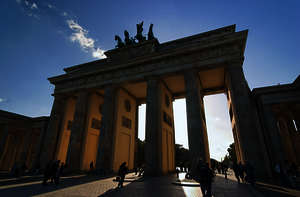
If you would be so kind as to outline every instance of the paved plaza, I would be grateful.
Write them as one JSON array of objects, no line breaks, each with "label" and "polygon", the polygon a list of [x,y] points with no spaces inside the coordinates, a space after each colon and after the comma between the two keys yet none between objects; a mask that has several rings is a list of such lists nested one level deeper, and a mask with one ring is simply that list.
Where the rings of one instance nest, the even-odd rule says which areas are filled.
[{"label": "paved plaza", "polygon": [[[114,189],[117,187],[117,183],[113,181],[115,177],[111,177],[99,179],[97,176],[90,176],[80,175],[68,177],[62,177],[60,184],[57,186],[50,184],[46,186],[41,185],[42,176],[30,177],[25,177],[17,179],[13,178],[0,179],[0,197],[12,196],[16,196],[20,197],[25,196],[41,196],[45,197],[56,196],[62,197],[69,196],[79,197],[88,196],[101,197],[128,196],[132,197],[139,196],[150,196],[191,197],[202,196],[201,194],[200,187],[194,182],[185,182],[183,172],[179,176],[179,180],[181,180],[181,185],[179,184],[175,175],[171,176],[156,177],[141,179],[133,174],[127,174],[123,189]],[[247,197],[274,196],[296,196],[300,193],[283,193],[279,191],[283,189],[274,190],[273,193],[267,192],[261,189],[254,188],[247,184],[238,184],[233,176],[229,175],[228,180],[224,179],[223,175],[217,175],[213,184],[213,196],[217,197],[236,197],[240,196]]]}]

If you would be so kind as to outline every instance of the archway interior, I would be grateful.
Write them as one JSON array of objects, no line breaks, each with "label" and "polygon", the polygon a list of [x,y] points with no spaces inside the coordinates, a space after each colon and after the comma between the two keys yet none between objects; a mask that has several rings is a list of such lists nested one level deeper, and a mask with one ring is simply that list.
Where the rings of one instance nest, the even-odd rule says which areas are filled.
[{"label": "archway interior", "polygon": [[209,95],[204,97],[204,102],[206,122],[208,137],[210,154],[210,158],[214,159],[218,161],[221,161],[227,153],[227,149],[234,141],[231,123],[227,101],[226,95],[222,93],[223,94],[219,94]]},{"label": "archway interior", "polygon": [[[204,98],[205,114],[209,145],[210,153],[210,157],[218,161],[221,161],[227,153],[227,149],[230,144],[234,142],[231,124],[228,107],[226,95],[222,93],[223,94],[217,94],[205,96]],[[175,143],[181,145],[187,149],[189,148],[188,144],[187,123],[186,108],[186,104],[185,99],[176,99],[173,103],[174,114],[175,136]],[[145,131],[146,109],[146,103],[139,106],[138,134],[138,138],[143,141],[145,140]]]}]

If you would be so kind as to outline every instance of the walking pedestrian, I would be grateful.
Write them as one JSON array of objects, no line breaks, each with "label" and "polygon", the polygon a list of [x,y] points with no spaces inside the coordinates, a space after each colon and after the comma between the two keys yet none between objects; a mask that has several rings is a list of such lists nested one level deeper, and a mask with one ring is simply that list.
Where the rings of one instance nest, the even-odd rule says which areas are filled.
[{"label": "walking pedestrian", "polygon": [[238,168],[239,172],[239,176],[242,182],[244,182],[244,174],[245,170],[244,169],[244,165],[240,162],[239,161]]},{"label": "walking pedestrian", "polygon": [[118,187],[118,188],[122,188],[123,187],[123,183],[125,178],[126,173],[127,175],[128,169],[126,165],[126,162],[124,162],[120,165],[119,169],[118,174],[120,178],[119,180]]},{"label": "walking pedestrian", "polygon": [[239,170],[238,164],[235,162],[234,161],[232,168],[234,172],[234,174],[236,178],[238,181],[238,183],[240,183],[240,179]]},{"label": "walking pedestrian", "polygon": [[205,163],[201,160],[199,160],[197,166],[197,176],[198,176],[196,181],[197,181],[200,183],[201,191],[203,195],[203,196],[207,197],[211,197],[212,196],[211,191],[211,187],[213,179],[214,174],[212,170],[210,168],[208,163]]}]

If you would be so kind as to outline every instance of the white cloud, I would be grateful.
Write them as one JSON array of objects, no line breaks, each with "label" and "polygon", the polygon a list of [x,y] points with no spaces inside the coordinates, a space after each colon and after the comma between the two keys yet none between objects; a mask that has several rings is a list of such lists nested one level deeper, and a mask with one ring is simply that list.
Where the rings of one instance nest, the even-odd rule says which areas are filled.
[{"label": "white cloud", "polygon": [[95,49],[92,53],[93,57],[96,58],[101,58],[99,59],[103,58],[107,58],[106,57],[104,53],[105,51],[99,48]]},{"label": "white cloud", "polygon": [[49,4],[47,5],[49,9],[50,7],[50,9],[53,8],[53,5]]},{"label": "white cloud", "polygon": [[63,12],[62,14],[63,16],[67,16],[68,15],[67,12]]},{"label": "white cloud", "polygon": [[20,4],[21,2],[21,0],[16,0],[16,2]]},{"label": "white cloud", "polygon": [[31,9],[38,9],[37,4],[35,3],[33,3],[31,7]]},{"label": "white cloud", "polygon": [[77,23],[73,20],[67,20],[67,23],[69,27],[73,32],[70,37],[70,40],[73,42],[78,42],[82,49],[87,52],[90,51],[92,52],[93,57],[100,58],[105,58],[104,51],[104,50],[95,47],[95,40],[91,38],[88,37],[88,31],[82,27]]},{"label": "white cloud", "polygon": [[0,98],[0,103],[3,102],[5,102],[7,100],[3,98]]},{"label": "white cloud", "polygon": [[24,1],[27,7],[29,4],[29,2],[25,0],[26,1]]}]

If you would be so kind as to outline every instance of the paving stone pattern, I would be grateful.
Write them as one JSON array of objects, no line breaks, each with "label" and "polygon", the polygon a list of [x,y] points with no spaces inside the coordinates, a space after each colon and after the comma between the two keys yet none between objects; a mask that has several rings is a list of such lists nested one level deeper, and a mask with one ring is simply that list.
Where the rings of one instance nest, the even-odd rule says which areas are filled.
[{"label": "paving stone pattern", "polygon": [[[16,196],[20,197],[25,196],[37,196],[50,197],[54,196],[65,197],[69,196],[80,197],[89,196],[98,197],[112,197],[116,196],[129,197],[146,197],[151,196],[158,197],[162,196],[167,197],[195,197],[202,196],[200,189],[200,187],[190,186],[178,186],[171,183],[177,180],[175,176],[168,176],[147,178],[140,182],[133,174],[128,175],[124,184],[124,188],[120,189],[114,189],[117,187],[117,183],[113,181],[114,177],[106,178],[99,180],[99,177],[89,176],[83,176],[63,177],[59,186],[51,184],[44,186],[41,185],[41,177],[31,180],[32,179],[19,181],[12,179],[0,179],[0,197],[12,196]],[[239,197],[237,196],[250,197],[257,196],[256,193],[251,192],[250,186],[245,184],[239,184],[232,178],[225,180],[221,175],[217,175],[213,184],[213,193],[215,197]],[[183,179],[184,174],[180,174],[179,179]]]}]

